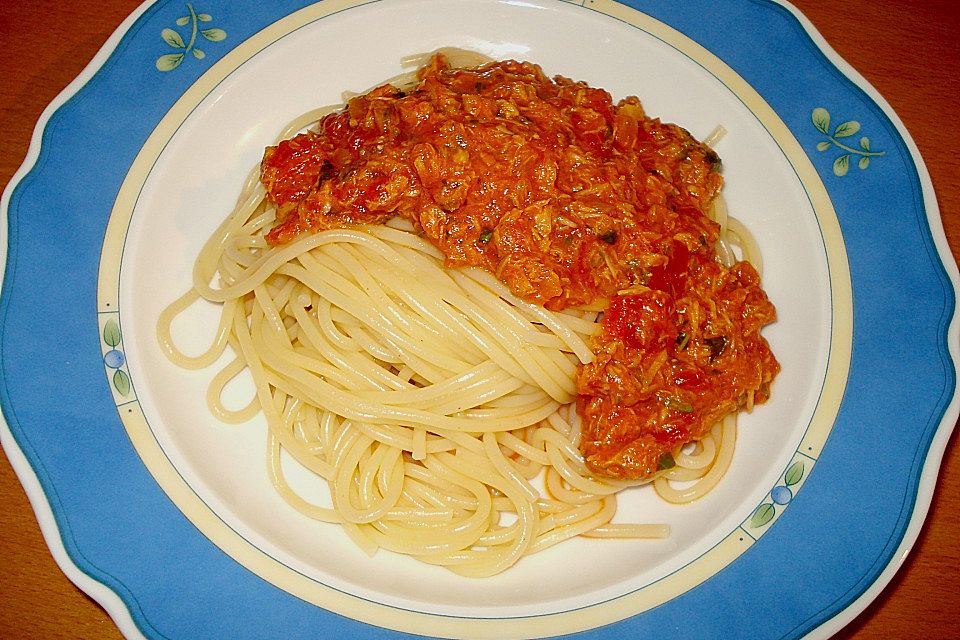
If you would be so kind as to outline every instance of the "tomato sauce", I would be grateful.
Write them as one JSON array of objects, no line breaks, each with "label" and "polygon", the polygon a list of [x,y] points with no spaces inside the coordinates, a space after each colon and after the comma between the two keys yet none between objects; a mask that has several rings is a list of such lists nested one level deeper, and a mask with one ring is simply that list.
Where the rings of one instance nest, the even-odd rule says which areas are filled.
[{"label": "tomato sauce", "polygon": [[763,402],[779,366],[759,330],[776,316],[751,265],[741,262],[728,269],[715,260],[719,228],[705,213],[722,188],[718,156],[680,127],[648,117],[635,96],[615,102],[607,91],[561,77],[547,78],[536,64],[511,60],[471,69],[454,69],[438,54],[419,72],[414,89],[385,85],[351,99],[343,110],[324,117],[316,128],[265,150],[260,175],[279,220],[266,239],[281,245],[307,232],[358,224],[379,223],[397,215],[409,219],[444,253],[448,267],[477,266],[491,271],[518,296],[555,310],[610,301],[593,345],[595,360],[578,371],[578,408],[584,421],[580,446],[589,467],[600,475],[639,479],[656,471],[664,453],[705,433],[720,418],[752,401]]}]

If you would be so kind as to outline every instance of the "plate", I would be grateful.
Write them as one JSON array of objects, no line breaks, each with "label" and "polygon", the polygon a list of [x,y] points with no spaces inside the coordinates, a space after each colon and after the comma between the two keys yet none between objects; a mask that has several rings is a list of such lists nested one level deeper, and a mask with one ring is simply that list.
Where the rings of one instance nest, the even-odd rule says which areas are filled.
[{"label": "plate", "polygon": [[[733,2],[707,27],[694,3],[683,8],[604,2],[334,2],[264,8],[255,3],[153,4],[132,16],[115,36],[113,52],[48,122],[39,161],[4,196],[11,229],[3,302],[5,444],[26,459],[17,472],[38,480],[78,581],[103,603],[130,637],[299,637],[304,628],[371,638],[415,633],[445,637],[542,637],[577,632],[588,638],[652,632],[682,615],[692,634],[707,636],[735,628],[741,636],[774,605],[791,603],[775,631],[785,637],[825,634],[889,579],[897,551],[913,542],[916,508],[930,499],[928,453],[955,422],[955,279],[943,264],[929,220],[939,217],[925,171],[906,134],[877,95],[840,73],[796,14],[779,4]],[[764,281],[781,317],[766,333],[784,366],[771,402],[744,419],[733,468],[716,492],[686,508],[668,508],[641,491],[622,501],[621,514],[669,521],[674,532],[666,542],[570,541],[486,581],[467,580],[384,553],[368,560],[334,528],[303,520],[272,493],[263,464],[264,426],[256,422],[228,430],[206,415],[202,394],[209,372],[182,372],[164,360],[154,342],[158,311],[189,285],[189,268],[200,244],[230,208],[244,177],[284,122],[302,112],[395,75],[403,55],[451,45],[540,63],[547,73],[583,79],[619,97],[637,93],[650,113],[681,123],[701,138],[719,123],[729,131],[720,144],[728,203],[758,237],[765,259]],[[50,216],[67,210],[84,222],[70,239],[41,233]],[[881,227],[857,205],[883,184],[890,214]],[[749,48],[722,36],[743,20],[766,27]],[[48,317],[34,311],[50,298],[93,313]],[[889,388],[902,390],[879,411],[860,390]],[[47,281],[50,258],[70,267],[70,278]],[[204,333],[203,312],[180,328],[188,339]],[[91,173],[81,159],[90,152],[107,159]],[[921,294],[927,303],[918,312],[905,290]],[[877,464],[884,467],[885,483],[870,483]],[[894,273],[885,259],[895,251],[900,264]],[[722,605],[737,592],[738,610]]]}]

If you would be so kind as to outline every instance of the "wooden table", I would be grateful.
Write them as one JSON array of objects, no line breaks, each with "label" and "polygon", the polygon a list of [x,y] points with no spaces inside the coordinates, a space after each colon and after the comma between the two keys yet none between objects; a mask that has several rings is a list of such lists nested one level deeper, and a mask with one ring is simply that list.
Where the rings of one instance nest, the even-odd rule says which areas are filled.
[{"label": "wooden table", "polygon": [[[943,221],[954,256],[960,254],[960,138],[955,114],[960,100],[960,48],[956,40],[960,22],[954,0],[846,0],[842,3],[813,0],[794,0],[830,44],[886,98],[905,123],[923,154],[937,192]],[[0,185],[5,185],[23,160],[32,130],[43,108],[80,72],[113,30],[138,4],[137,0],[72,0],[68,4],[50,0],[27,2],[0,2],[0,106],[0,138],[3,142],[0,163]],[[925,527],[903,567],[879,598],[836,637],[858,640],[900,638],[947,638],[960,627],[960,458],[955,432],[943,462],[940,481]],[[24,493],[6,458],[2,457],[0,473],[0,638],[120,638],[119,632],[101,608],[65,578],[50,556]]]}]

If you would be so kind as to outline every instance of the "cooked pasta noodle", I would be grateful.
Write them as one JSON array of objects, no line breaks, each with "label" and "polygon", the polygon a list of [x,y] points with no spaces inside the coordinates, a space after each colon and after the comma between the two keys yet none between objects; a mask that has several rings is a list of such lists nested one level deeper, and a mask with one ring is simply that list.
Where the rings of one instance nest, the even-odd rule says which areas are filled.
[{"label": "cooked pasta noodle", "polygon": [[[193,268],[193,288],[166,308],[157,322],[158,339],[166,355],[181,368],[208,368],[229,349],[235,357],[212,377],[206,400],[212,414],[225,423],[243,423],[262,411],[267,423],[267,463],[272,484],[287,503],[311,519],[338,524],[368,554],[386,548],[473,578],[500,573],[524,557],[576,536],[599,538],[659,538],[669,535],[668,525],[614,523],[618,495],[634,485],[651,483],[660,497],[675,504],[692,501],[711,489],[729,466],[736,437],[736,415],[729,416],[698,441],[673,452],[674,466],[641,481],[625,481],[593,476],[578,451],[579,419],[575,406],[577,365],[593,358],[590,346],[599,308],[555,312],[517,298],[490,273],[476,268],[445,270],[441,253],[399,218],[386,225],[332,230],[302,236],[289,244],[270,247],[264,237],[276,218],[253,171],[234,210],[205,244]],[[170,328],[176,316],[200,299],[222,304],[220,322],[211,346],[201,354],[186,355],[174,343]],[[331,506],[311,503],[298,494],[284,473],[283,452],[328,483]],[[737,252],[758,264],[756,244],[718,201],[713,215],[732,244],[722,243],[720,259],[731,263]],[[256,396],[240,409],[227,408],[222,398],[226,385],[245,371],[254,381]],[[287,137],[330,111],[323,108],[296,120],[280,135]]]}]

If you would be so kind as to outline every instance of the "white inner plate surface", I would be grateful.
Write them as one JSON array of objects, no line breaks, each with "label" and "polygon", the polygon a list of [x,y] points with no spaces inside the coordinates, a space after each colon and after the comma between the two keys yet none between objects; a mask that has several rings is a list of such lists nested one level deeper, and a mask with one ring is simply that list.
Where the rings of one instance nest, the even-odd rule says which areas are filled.
[{"label": "white inner plate surface", "polygon": [[[816,408],[824,378],[831,331],[831,293],[824,242],[806,191],[775,140],[733,91],[687,55],[646,32],[602,14],[561,3],[430,2],[414,0],[367,5],[338,13],[301,27],[252,56],[210,92],[176,132],[149,173],[136,205],[124,248],[120,282],[120,309],[131,377],[149,426],[180,475],[219,518],[262,551],[314,580],[360,598],[416,611],[485,617],[526,616],[572,610],[631,592],[677,571],[710,549],[748,518],[790,462]],[[384,551],[368,559],[337,526],[315,522],[294,511],[273,490],[266,472],[266,425],[260,418],[238,426],[223,425],[207,412],[204,395],[214,370],[185,371],[169,363],[156,344],[155,325],[162,308],[189,288],[192,263],[204,241],[231,210],[245,178],[285,123],[316,106],[339,102],[343,91],[361,92],[400,72],[401,57],[446,46],[471,49],[498,59],[515,58],[539,63],[548,75],[559,74],[609,90],[615,99],[638,94],[648,114],[680,124],[701,139],[721,123],[728,132],[716,148],[724,163],[725,195],[731,211],[756,235],[764,257],[763,284],[778,310],[779,320],[764,331],[782,365],[770,402],[740,419],[740,434],[732,467],[717,489],[691,506],[664,505],[648,487],[622,493],[617,521],[667,522],[673,534],[663,541],[574,540],[522,561],[509,571],[489,579],[469,579]],[[219,309],[204,304],[175,322],[175,338],[194,353],[211,338]],[[237,406],[251,396],[250,383],[240,379],[233,387]],[[310,479],[295,473],[297,481],[312,492]]]}]

